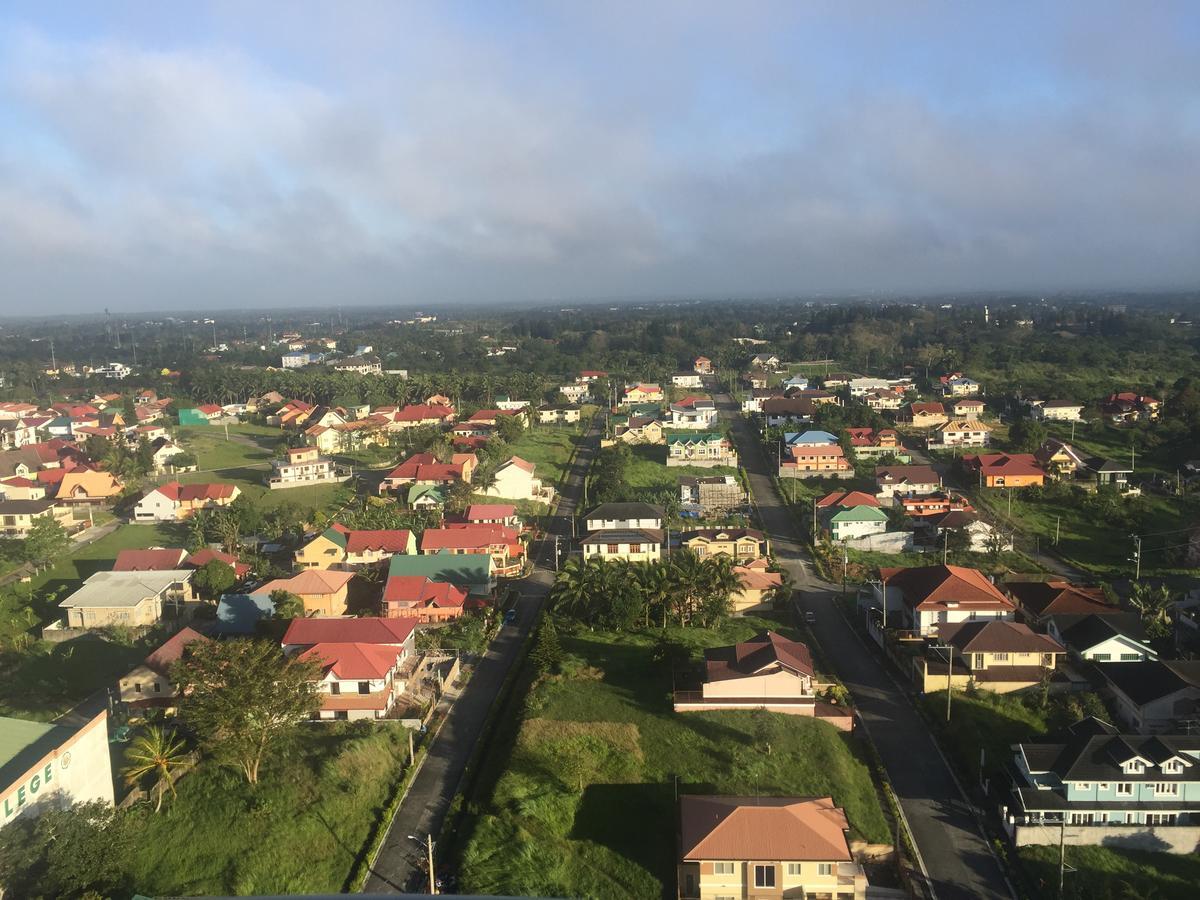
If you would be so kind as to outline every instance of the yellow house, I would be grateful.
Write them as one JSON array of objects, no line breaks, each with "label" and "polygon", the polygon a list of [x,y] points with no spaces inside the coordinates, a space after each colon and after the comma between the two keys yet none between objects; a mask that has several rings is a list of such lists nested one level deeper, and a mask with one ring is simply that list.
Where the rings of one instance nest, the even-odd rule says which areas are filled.
[{"label": "yellow house", "polygon": [[848,840],[849,823],[843,809],[836,806],[831,797],[738,797],[686,794],[679,799],[681,852],[678,868],[678,897],[682,900],[715,900],[722,897],[753,898],[826,898],[833,900],[859,900],[867,895],[867,880],[861,866],[853,859]]},{"label": "yellow house", "polygon": [[624,394],[624,403],[633,403],[656,402],[662,401],[665,395],[661,386],[653,383],[639,383],[626,388]]},{"label": "yellow house", "polygon": [[768,562],[764,559],[758,559],[745,565],[735,566],[734,573],[739,578],[740,588],[730,598],[734,614],[743,614],[751,610],[769,609],[771,597],[782,587],[782,573],[767,571]]},{"label": "yellow house", "polygon": [[766,555],[768,549],[766,539],[762,532],[750,529],[703,529],[683,533],[682,538],[683,545],[692,550],[702,559],[719,556],[731,557],[738,562],[750,561]]},{"label": "yellow house", "polygon": [[640,416],[632,416],[625,425],[618,425],[615,431],[617,437],[626,444],[652,444],[656,445],[665,443],[665,431],[661,421],[652,417]]},{"label": "yellow house", "polygon": [[55,520],[65,527],[70,524],[72,516],[69,509],[56,506],[52,501],[44,499],[31,500],[0,500],[0,534],[9,537],[25,537],[36,520],[43,519]]},{"label": "yellow house", "polygon": [[278,590],[295,594],[302,600],[306,615],[324,617],[347,615],[348,584],[354,576],[354,572],[308,570],[286,579],[276,579],[258,588],[254,593],[267,596]]},{"label": "yellow house", "polygon": [[296,552],[295,559],[298,566],[306,570],[348,569],[380,562],[395,554],[416,554],[415,536],[408,530],[350,530],[339,524],[334,524],[309,542]]},{"label": "yellow house", "polygon": [[124,486],[111,472],[82,468],[76,468],[66,473],[60,482],[55,498],[57,502],[74,504],[99,503],[115,498],[122,490]]},{"label": "yellow house", "polygon": [[954,648],[951,673],[947,672],[948,650],[936,650],[914,661],[917,677],[923,692],[945,690],[948,681],[953,687],[963,689],[973,680],[978,687],[997,693],[1005,693],[1033,688],[1042,682],[1043,677],[1053,674],[1058,662],[1066,651],[1064,647],[1047,635],[1033,632],[1026,624],[996,619],[989,619],[939,625],[938,643]]}]

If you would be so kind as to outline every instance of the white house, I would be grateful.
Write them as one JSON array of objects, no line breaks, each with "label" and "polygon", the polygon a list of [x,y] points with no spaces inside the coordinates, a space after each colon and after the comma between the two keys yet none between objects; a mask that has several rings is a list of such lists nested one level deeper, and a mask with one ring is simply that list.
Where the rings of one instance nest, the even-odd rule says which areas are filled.
[{"label": "white house", "polygon": [[904,627],[928,636],[936,636],[940,625],[987,619],[1013,620],[1016,606],[980,571],[960,566],[934,565],[908,568],[880,568],[881,583],[873,585],[874,601],[877,607],[898,613]]},{"label": "white house", "polygon": [[656,529],[634,528],[618,528],[596,531],[588,534],[582,541],[583,555],[587,559],[596,556],[606,560],[613,559],[622,559],[632,562],[650,562],[660,559],[663,537],[662,532]]},{"label": "white house", "polygon": [[513,499],[522,499],[547,501],[553,490],[544,486],[540,479],[535,477],[535,464],[514,455],[495,470],[495,484],[480,493],[486,496]]},{"label": "white house", "polygon": [[1054,616],[1049,619],[1047,630],[1056,640],[1068,647],[1072,654],[1084,659],[1099,663],[1134,663],[1157,659],[1157,653],[1149,646],[1121,626],[1122,615],[1113,616],[1091,614],[1083,616]]},{"label": "white house", "polygon": [[564,384],[559,387],[559,393],[563,395],[565,399],[572,403],[579,403],[589,396],[589,389],[587,384]]},{"label": "white house", "polygon": [[699,430],[706,430],[712,427],[717,419],[717,410],[713,401],[705,398],[689,397],[670,405],[670,427],[678,429]]},{"label": "white house", "polygon": [[1048,421],[1082,421],[1082,412],[1085,405],[1067,401],[1053,401],[1039,402],[1035,401],[1031,406],[1030,413],[1032,418]]},{"label": "white house", "polygon": [[585,527],[587,531],[592,532],[613,529],[646,529],[657,530],[662,528],[664,513],[662,508],[651,504],[636,502],[617,502],[601,504],[585,516]]},{"label": "white house", "polygon": [[682,372],[671,375],[672,386],[686,388],[700,388],[704,385],[700,374],[693,372]]}]

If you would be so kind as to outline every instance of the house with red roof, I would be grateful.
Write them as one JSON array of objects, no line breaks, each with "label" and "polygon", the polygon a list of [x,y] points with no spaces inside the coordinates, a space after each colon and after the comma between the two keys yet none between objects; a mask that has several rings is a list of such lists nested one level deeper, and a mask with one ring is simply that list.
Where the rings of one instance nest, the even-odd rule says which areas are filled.
[{"label": "house with red roof", "polygon": [[693,369],[698,374],[706,375],[713,373],[713,364],[711,359],[703,356],[699,356],[694,360]]},{"label": "house with red roof", "polygon": [[844,429],[849,434],[851,446],[856,457],[871,458],[890,455],[895,456],[900,462],[910,458],[901,443],[899,435],[894,429],[881,429],[877,431],[869,427],[852,427]]},{"label": "house with red roof", "polygon": [[216,560],[231,566],[234,570],[235,576],[240,582],[251,572],[251,566],[238,560],[233,554],[210,548],[204,548],[189,555],[184,561],[184,566],[190,568],[197,569],[212,561]]},{"label": "house with red roof", "polygon": [[385,718],[405,691],[417,664],[413,634],[418,620],[411,618],[368,618],[339,619],[294,619],[281,641],[285,654],[320,664],[321,672],[317,685],[322,703],[315,719],[329,721]]},{"label": "house with red roof", "polygon": [[1013,488],[1044,485],[1046,473],[1033,453],[993,453],[976,455],[963,455],[962,460],[963,469],[971,476],[978,478],[978,482],[981,487],[996,488]]},{"label": "house with red roof", "polygon": [[468,523],[502,525],[518,529],[522,526],[521,519],[517,512],[514,504],[503,503],[501,504],[471,504],[466,511],[464,518]]},{"label": "house with red roof", "polygon": [[916,494],[899,497],[900,504],[906,515],[913,518],[919,518],[937,516],[953,511],[970,513],[976,510],[965,497],[950,491],[943,491],[939,490],[929,494],[920,495]]},{"label": "house with red roof", "polygon": [[950,565],[934,565],[917,567],[880,569],[881,582],[873,586],[873,598],[876,608],[897,616],[902,627],[924,635],[937,636],[941,626],[969,621],[994,619],[1014,620],[1016,605],[986,576],[976,569]]},{"label": "house with red roof", "polygon": [[675,712],[699,711],[718,709],[762,709],[794,715],[822,718],[847,731],[851,726],[850,711],[817,701],[812,657],[808,647],[804,643],[787,639],[772,631],[765,631],[744,642],[705,650],[703,670],[699,677],[699,689],[677,690],[674,696]]},{"label": "house with red roof", "polygon": [[190,627],[184,627],[154,651],[141,663],[118,681],[118,688],[121,702],[134,709],[159,708],[171,709],[179,692],[170,678],[170,667],[182,658],[190,646],[207,642],[211,639]]},{"label": "house with red roof", "polygon": [[36,480],[16,475],[6,478],[0,479],[0,492],[5,500],[41,500],[45,498],[46,494],[45,486]]},{"label": "house with red roof", "polygon": [[938,402],[925,402],[917,401],[910,404],[898,412],[896,420],[916,428],[930,428],[948,423],[949,419],[942,403]]},{"label": "house with red roof", "polygon": [[553,488],[543,485],[542,481],[535,476],[536,464],[514,455],[494,469],[494,483],[481,492],[484,496],[502,498],[512,500],[527,500],[549,502],[553,494]]},{"label": "house with red roof", "polygon": [[874,496],[861,491],[835,491],[817,500],[815,505],[820,509],[843,507],[848,508],[858,506],[866,506],[878,508],[880,504],[878,499]]},{"label": "house with red roof", "polygon": [[412,617],[423,623],[442,622],[458,618],[468,609],[482,607],[482,601],[470,600],[467,589],[448,582],[440,582],[423,575],[399,575],[387,579],[383,595],[383,613],[387,618]]},{"label": "house with red roof", "polygon": [[127,549],[119,551],[113,566],[113,571],[159,571],[178,570],[184,568],[183,564],[187,554],[185,550],[178,548],[152,548],[148,549]]},{"label": "house with red roof", "polygon": [[782,586],[782,573],[768,571],[769,560],[760,558],[735,567],[733,571],[739,580],[739,589],[730,596],[734,615],[744,615],[751,611],[770,609],[772,605],[771,601],[775,594]]},{"label": "house with red roof", "polygon": [[506,526],[494,524],[454,523],[444,528],[432,528],[424,530],[420,544],[420,554],[427,555],[442,553],[457,554],[489,554],[493,561],[493,574],[505,577],[517,577],[521,572],[525,557],[525,549],[516,530]]},{"label": "house with red roof", "polygon": [[1160,402],[1155,398],[1132,391],[1111,393],[1100,405],[1100,412],[1114,424],[1122,424],[1140,421],[1151,421],[1158,418]]},{"label": "house with red roof", "polygon": [[470,481],[479,461],[474,453],[454,453],[449,463],[442,463],[431,453],[417,453],[410,456],[385,476],[379,487],[380,494],[396,491],[414,484],[429,485],[448,485],[458,481]]},{"label": "house with red roof", "polygon": [[272,580],[255,589],[253,594],[268,596],[276,591],[284,591],[298,596],[303,603],[306,616],[338,617],[347,615],[348,584],[355,577],[353,572],[325,570],[307,570],[291,577]]},{"label": "house with red roof", "polygon": [[315,537],[296,551],[295,558],[297,565],[304,569],[323,569],[352,570],[358,567],[380,562],[397,553],[410,554],[417,552],[414,535],[408,529],[382,530],[353,530],[335,522],[331,527]]},{"label": "house with red roof", "polygon": [[228,506],[242,494],[236,485],[224,483],[209,483],[181,484],[177,481],[171,481],[147,492],[134,508],[134,522],[176,521],[188,518],[198,510]]}]

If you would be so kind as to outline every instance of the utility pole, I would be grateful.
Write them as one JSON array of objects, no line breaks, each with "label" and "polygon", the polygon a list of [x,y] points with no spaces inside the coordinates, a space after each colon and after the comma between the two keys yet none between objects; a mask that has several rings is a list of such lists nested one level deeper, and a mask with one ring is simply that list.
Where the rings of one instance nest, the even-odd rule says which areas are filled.
[{"label": "utility pole", "polygon": [[1060,827],[1060,853],[1059,870],[1058,893],[1059,898],[1063,898],[1064,888],[1065,862],[1065,823],[1066,815],[1065,811],[1061,814]]},{"label": "utility pole", "polygon": [[1061,520],[1061,516],[1056,516],[1056,524],[1055,531],[1054,544],[1057,546],[1059,542]]},{"label": "utility pole", "polygon": [[1131,535],[1135,546],[1134,555],[1131,561],[1135,561],[1135,580],[1140,580],[1140,568],[1142,552],[1142,538],[1138,535]]},{"label": "utility pole", "polygon": [[845,540],[842,541],[843,551],[843,567],[842,590],[842,596],[844,597],[846,593],[847,572],[848,566],[848,553],[847,544]]},{"label": "utility pole", "polygon": [[953,644],[947,644],[948,652],[947,696],[946,719],[947,723],[950,723],[951,713],[952,685],[953,659],[953,652],[954,648]]},{"label": "utility pole", "polygon": [[948,561],[948,541],[949,529],[945,529],[943,533],[944,538],[943,559],[943,565],[946,565]]}]

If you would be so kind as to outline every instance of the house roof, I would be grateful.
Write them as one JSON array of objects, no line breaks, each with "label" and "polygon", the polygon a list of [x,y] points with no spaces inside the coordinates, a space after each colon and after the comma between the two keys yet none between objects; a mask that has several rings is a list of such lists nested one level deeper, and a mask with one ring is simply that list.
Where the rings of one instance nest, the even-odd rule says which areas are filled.
[{"label": "house roof", "polygon": [[598,530],[590,533],[583,538],[582,542],[585,546],[602,543],[616,544],[625,543],[661,543],[663,539],[663,532],[657,529],[639,528],[622,529],[618,528]]},{"label": "house roof", "polygon": [[155,571],[180,569],[187,555],[185,550],[178,548],[153,548],[149,549],[127,549],[119,551],[113,566],[113,571]]},{"label": "house roof", "polygon": [[798,674],[812,676],[814,672],[811,655],[807,646],[801,642],[789,640],[772,631],[764,631],[749,640],[730,646],[705,649],[706,679],[710,681],[734,679],[752,675],[773,664],[778,664]]},{"label": "house roof", "polygon": [[79,589],[58,604],[59,608],[100,608],[133,607],[147,598],[160,595],[173,584],[190,582],[194,570],[186,569],[117,572],[111,571],[96,572],[87,579]]},{"label": "house roof", "polygon": [[873,507],[879,507],[879,502],[874,496],[861,491],[835,491],[818,500],[817,504],[818,508],[866,506]]},{"label": "house roof", "polygon": [[808,397],[770,397],[762,401],[761,406],[763,413],[769,416],[788,415],[807,417],[813,416],[817,405],[815,401]]},{"label": "house roof", "polygon": [[[960,509],[953,509],[931,516],[928,520],[932,526],[938,529],[957,529],[967,527],[979,521],[978,515],[972,511]],[[991,533],[987,529],[984,533]],[[990,530],[990,525],[985,528]]]},{"label": "house roof", "polygon": [[518,534],[515,529],[500,524],[480,523],[460,523],[446,528],[429,528],[423,532],[420,544],[421,553],[451,549],[464,550],[483,550],[502,544],[507,545],[510,553],[520,550]]},{"label": "house roof", "polygon": [[382,644],[402,644],[410,637],[417,623],[416,618],[351,617],[347,618],[304,618],[292,619],[281,642],[286,646],[319,644],[324,643]]},{"label": "house roof", "polygon": [[842,522],[886,522],[888,518],[886,512],[877,506],[857,505],[858,506],[842,507],[831,517],[831,521]]},{"label": "house roof", "polygon": [[8,515],[37,515],[43,513],[54,506],[53,501],[45,499],[37,500],[0,500],[0,513]]},{"label": "house roof", "polygon": [[[1116,734],[1102,729],[1085,729],[1076,734],[1068,733],[1063,741],[1018,744],[1032,771],[1039,773],[1054,772],[1063,782],[1096,781],[1160,781],[1164,778],[1160,764],[1177,756],[1195,765],[1195,753],[1200,750],[1200,736],[1170,735]],[[1137,757],[1149,763],[1145,771],[1138,773],[1126,772],[1122,767],[1124,763]]]},{"label": "house roof", "polygon": [[589,521],[595,519],[610,520],[663,519],[664,511],[661,506],[638,502],[614,502],[601,504],[590,511],[584,518]]},{"label": "house roof", "polygon": [[909,406],[912,415],[945,415],[945,410],[942,402],[913,402]]},{"label": "house roof", "polygon": [[445,551],[433,554],[417,555],[396,554],[389,559],[388,580],[397,577],[416,575],[424,576],[434,581],[447,582],[468,588],[473,597],[485,596],[490,588],[493,563],[491,555],[483,553],[469,554],[452,554]]},{"label": "house roof", "polygon": [[469,593],[463,588],[448,582],[434,581],[423,575],[402,575],[389,578],[386,583],[383,598],[385,603],[411,604],[417,606],[433,606],[443,608],[464,606]]},{"label": "house roof", "polygon": [[198,483],[180,485],[176,497],[181,501],[194,502],[206,500],[219,500],[233,497],[238,490],[235,485],[226,483]]},{"label": "house roof", "polygon": [[467,509],[465,517],[469,522],[477,522],[487,520],[506,519],[516,515],[516,507],[512,504],[471,504]]},{"label": "house roof", "polygon": [[1032,454],[1024,453],[1015,454],[996,453],[992,454],[966,455],[962,457],[963,464],[971,468],[981,469],[985,475],[1021,476],[1026,475],[1045,475],[1044,471],[1037,463],[1036,457]]},{"label": "house roof", "polygon": [[1090,587],[1059,580],[1045,581],[1009,581],[1004,584],[1005,590],[1015,598],[1020,607],[1038,616],[1068,614],[1089,614],[1104,615],[1120,613],[1120,607],[1108,603],[1102,590],[1098,587]]},{"label": "house roof", "polygon": [[[1138,644],[1143,644],[1144,629],[1140,628],[1136,614],[1128,614],[1115,616],[1088,614],[1077,618],[1073,616],[1063,618],[1070,620],[1070,624],[1055,616],[1055,622],[1064,641],[1070,646],[1082,652],[1103,642],[1119,636]],[[1125,627],[1127,621],[1136,626],[1132,628]],[[1154,656],[1153,651],[1146,648],[1148,653]]]},{"label": "house roof", "polygon": [[304,571],[289,578],[273,580],[259,587],[254,593],[268,595],[277,590],[284,590],[300,596],[332,594],[342,589],[354,577],[354,573],[337,571],[312,569]]},{"label": "house roof", "polygon": [[750,539],[761,542],[765,539],[764,532],[755,529],[745,528],[706,528],[687,531],[681,534],[681,540],[686,543],[696,540],[709,541],[724,541]]},{"label": "house roof", "polygon": [[211,561],[216,560],[226,563],[234,568],[235,574],[239,578],[249,572],[251,567],[247,564],[238,561],[234,555],[210,548],[204,548],[191,554],[184,560],[184,564],[195,568],[199,568]]},{"label": "house roof", "polygon": [[[401,652],[398,647],[375,644],[340,642],[321,642],[313,645],[300,654],[299,658],[306,661],[315,660],[321,664],[324,672],[331,673],[339,680],[368,679],[383,680],[389,671],[394,668]],[[396,619],[388,621],[410,621]]]},{"label": "house roof", "polygon": [[681,858],[685,860],[787,860],[849,861],[851,857],[846,835],[849,825],[844,811],[829,798],[703,796],[685,795],[680,797]]},{"label": "house roof", "polygon": [[916,610],[938,610],[947,608],[952,604],[962,607],[985,608],[1011,610],[1015,608],[1013,603],[978,570],[949,564],[906,568],[881,568],[880,573],[887,586],[900,588],[905,604]]},{"label": "house roof", "polygon": [[170,665],[180,659],[186,647],[196,641],[209,642],[209,638],[190,627],[185,626],[144,659],[144,664],[150,669],[163,675],[167,675]]},{"label": "house roof", "polygon": [[511,467],[515,467],[532,475],[536,469],[536,464],[517,456],[513,456],[497,468],[497,473]]},{"label": "house roof", "polygon": [[213,631],[222,634],[253,634],[257,623],[262,620],[271,618],[274,614],[274,608],[269,596],[260,594],[225,594],[219,601],[216,615],[217,621]]},{"label": "house roof", "polygon": [[412,536],[410,530],[400,529],[398,530],[359,530],[349,531],[345,538],[345,550],[349,553],[360,553],[368,551],[374,551],[402,553],[408,549]]},{"label": "house roof", "polygon": [[960,651],[966,653],[1012,652],[1017,653],[1062,653],[1066,650],[1056,641],[1046,635],[1035,633],[1028,626],[1021,623],[998,620],[988,620],[940,624],[938,634],[939,639],[948,641]]},{"label": "house roof", "polygon": [[875,469],[876,482],[880,485],[911,484],[941,484],[941,479],[937,472],[930,466],[918,465],[914,466],[880,466]]},{"label": "house roof", "polygon": [[1096,663],[1095,667],[1108,681],[1115,688],[1139,706],[1161,699],[1188,688],[1200,690],[1200,661],[1177,661],[1150,660],[1141,662]]},{"label": "house roof", "polygon": [[738,577],[743,590],[768,590],[782,586],[782,574],[778,572],[771,572],[766,570],[766,560],[757,560],[761,565],[752,564],[734,567],[733,571]]},{"label": "house roof", "polygon": [[826,431],[818,430],[809,430],[802,433],[791,433],[784,436],[785,443],[789,445],[809,443],[821,445],[836,445],[840,442],[837,436]]},{"label": "house roof", "polygon": [[793,459],[818,458],[844,458],[844,452],[841,446],[837,444],[829,444],[816,446],[788,446],[788,451]]}]

